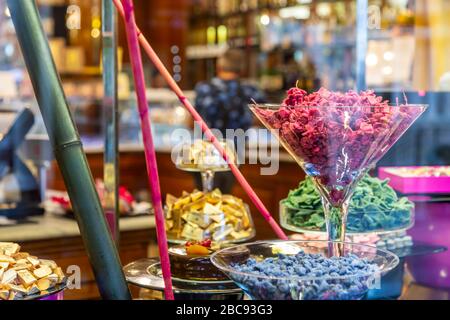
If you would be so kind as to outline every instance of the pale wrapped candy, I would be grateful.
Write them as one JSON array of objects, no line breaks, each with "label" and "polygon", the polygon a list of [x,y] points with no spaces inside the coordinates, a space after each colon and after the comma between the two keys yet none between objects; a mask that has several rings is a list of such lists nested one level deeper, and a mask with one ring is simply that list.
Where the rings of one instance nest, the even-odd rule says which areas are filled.
[{"label": "pale wrapped candy", "polygon": [[4,242],[0,242],[0,254],[3,254],[9,256],[16,254],[20,249],[20,246],[16,243]]},{"label": "pale wrapped candy", "polygon": [[196,225],[202,229],[206,229],[211,223],[211,219],[209,215],[201,213],[193,212],[189,212],[191,213],[186,214],[183,218],[185,221],[190,222],[195,225]]},{"label": "pale wrapped candy", "polygon": [[0,283],[3,285],[6,285],[11,283],[15,281],[17,277],[17,271],[13,269],[9,269],[4,272]]},{"label": "pale wrapped candy", "polygon": [[35,257],[31,257],[31,256],[26,259],[31,263],[33,267],[37,267],[41,262],[42,264],[42,259],[41,261]]},{"label": "pale wrapped candy", "polygon": [[254,236],[254,229],[248,208],[242,200],[231,195],[223,195],[218,188],[208,193],[195,190],[190,194],[183,192],[182,197],[178,198],[171,195],[167,195],[166,206],[166,226],[169,240],[180,242],[184,242],[190,240],[200,241],[204,239],[209,238],[215,241],[231,242],[244,241]]},{"label": "pale wrapped candy", "polygon": [[0,255],[0,263],[16,264],[14,263],[16,263],[15,259],[10,256],[4,255]]},{"label": "pale wrapped candy", "polygon": [[212,198],[211,198],[207,200],[212,201],[210,202],[206,202],[202,209],[201,207],[202,212],[207,215],[219,215],[224,212],[221,209],[221,202],[215,203],[217,204],[212,204],[211,202],[215,202],[216,199]]},{"label": "pale wrapped candy", "polygon": [[181,208],[186,211],[192,212],[193,211],[197,211],[204,210],[205,206],[209,203],[207,203],[208,199],[205,197],[201,197],[194,201],[193,202],[191,197],[191,202],[188,203],[179,208]]},{"label": "pale wrapped candy", "polygon": [[18,252],[14,254],[13,253],[12,257],[17,260],[27,259],[30,256],[29,253],[25,252]]},{"label": "pale wrapped candy", "polygon": [[10,293],[9,289],[5,288],[1,288],[0,291],[0,300],[8,300]]},{"label": "pale wrapped candy", "polygon": [[191,203],[191,198],[188,196],[183,196],[183,197],[179,199],[173,204],[173,208],[176,209],[178,209],[190,203]]},{"label": "pale wrapped candy", "polygon": [[50,275],[52,273],[52,269],[49,266],[43,265],[38,268],[36,268],[33,272],[33,273],[38,279],[43,278]]},{"label": "pale wrapped candy", "polygon": [[199,241],[203,240],[205,235],[204,233],[204,229],[201,228],[191,223],[186,223],[180,236],[186,239],[190,239]]},{"label": "pale wrapped candy", "polygon": [[35,283],[37,280],[36,278],[30,271],[26,270],[22,270],[17,272],[17,275],[20,282],[23,286],[28,287]]},{"label": "pale wrapped candy", "polygon": [[[176,160],[176,166],[180,169],[188,171],[228,171],[229,167],[227,163],[211,142],[201,140],[197,140],[190,144],[186,144],[182,145]],[[226,151],[231,162],[236,163],[234,148],[231,144],[224,141],[220,143]]]}]

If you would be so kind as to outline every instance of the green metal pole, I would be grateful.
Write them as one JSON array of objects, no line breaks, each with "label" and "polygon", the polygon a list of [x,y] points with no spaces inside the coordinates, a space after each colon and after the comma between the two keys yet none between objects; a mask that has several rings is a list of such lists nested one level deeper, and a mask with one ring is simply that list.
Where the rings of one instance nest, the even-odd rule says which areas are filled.
[{"label": "green metal pole", "polygon": [[75,126],[73,122],[63,90],[41,22],[37,8],[34,0],[7,0],[11,15],[29,74],[32,81],[35,93],[59,167],[63,176],[68,193],[70,197],[83,241],[101,294],[104,299],[132,299],[123,273],[119,257],[113,240],[110,234],[81,143]]},{"label": "green metal pole", "polygon": [[114,239],[119,246],[120,233],[119,228],[119,197],[118,188],[119,184],[118,127],[118,107],[117,74],[118,65],[117,56],[117,36],[116,27],[117,13],[114,5],[111,0],[102,0],[102,39],[103,43],[102,54],[104,95],[103,102],[103,114],[105,141],[104,162],[104,183],[105,191],[104,198],[105,214]]}]

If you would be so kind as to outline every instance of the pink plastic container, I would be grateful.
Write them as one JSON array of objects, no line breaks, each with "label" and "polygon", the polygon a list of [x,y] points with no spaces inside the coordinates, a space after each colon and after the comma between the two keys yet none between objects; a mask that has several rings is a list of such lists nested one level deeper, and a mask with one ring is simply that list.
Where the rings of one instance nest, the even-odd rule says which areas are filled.
[{"label": "pink plastic container", "polygon": [[[426,166],[428,167],[383,167],[379,169],[379,178],[383,179],[390,178],[389,185],[397,191],[404,194],[408,194],[408,198],[415,203],[415,225],[407,232],[417,241],[442,246],[450,247],[450,239],[449,235],[450,225],[450,202],[446,200],[450,194],[450,177],[446,176],[408,176],[400,171],[404,169],[419,169],[424,170],[436,168],[447,169],[450,167]],[[424,286],[449,289],[450,287],[450,251],[447,251],[437,254],[421,256],[413,256],[406,259],[408,269],[416,282]]]},{"label": "pink plastic container", "polygon": [[[390,180],[389,185],[397,191],[404,194],[450,194],[450,176],[445,176],[417,177],[400,175],[399,170],[406,169],[418,169],[424,167],[415,167],[383,167],[379,168],[379,178],[384,179],[389,178]],[[441,167],[427,167],[430,168],[443,168]]]},{"label": "pink plastic container", "polygon": [[[443,246],[450,247],[450,239],[449,235],[450,225],[450,203],[446,202],[415,202],[416,219],[414,227],[408,231],[415,241]],[[408,257],[406,261],[409,270],[416,282],[429,287],[450,289],[450,251],[446,251],[438,254]]]}]

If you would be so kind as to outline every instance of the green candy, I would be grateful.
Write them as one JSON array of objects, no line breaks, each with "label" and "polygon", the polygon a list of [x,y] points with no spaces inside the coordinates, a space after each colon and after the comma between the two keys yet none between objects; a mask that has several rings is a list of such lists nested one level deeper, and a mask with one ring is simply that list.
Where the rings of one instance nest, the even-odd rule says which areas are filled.
[{"label": "green candy", "polygon": [[[361,232],[385,230],[392,230],[406,227],[410,225],[412,219],[411,214],[414,204],[405,197],[399,198],[396,193],[388,184],[388,179],[382,180],[370,176],[367,173],[358,184],[355,191],[349,206],[349,212],[347,220],[347,230],[351,232]],[[290,191],[287,198],[282,201],[287,217],[286,221],[291,225],[300,228],[325,231],[325,223],[324,214],[319,193],[316,190],[311,178],[308,177],[300,183],[298,188]]]}]

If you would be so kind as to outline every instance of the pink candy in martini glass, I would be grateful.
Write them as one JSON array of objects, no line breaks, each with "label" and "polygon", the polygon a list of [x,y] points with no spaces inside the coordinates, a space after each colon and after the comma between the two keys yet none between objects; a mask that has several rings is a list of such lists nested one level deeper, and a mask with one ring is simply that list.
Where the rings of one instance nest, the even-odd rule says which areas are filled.
[{"label": "pink candy in martini glass", "polygon": [[[371,91],[360,92],[350,91],[346,93],[332,92],[323,88],[309,95],[303,90],[295,88],[288,90],[288,95],[282,105],[250,105],[251,109],[264,125],[276,135],[286,150],[292,155],[308,176],[312,178],[321,196],[327,223],[328,240],[344,241],[348,205],[357,182],[392,146],[426,109],[426,105],[390,105]],[[341,249],[337,247],[330,251],[338,256]]]}]

